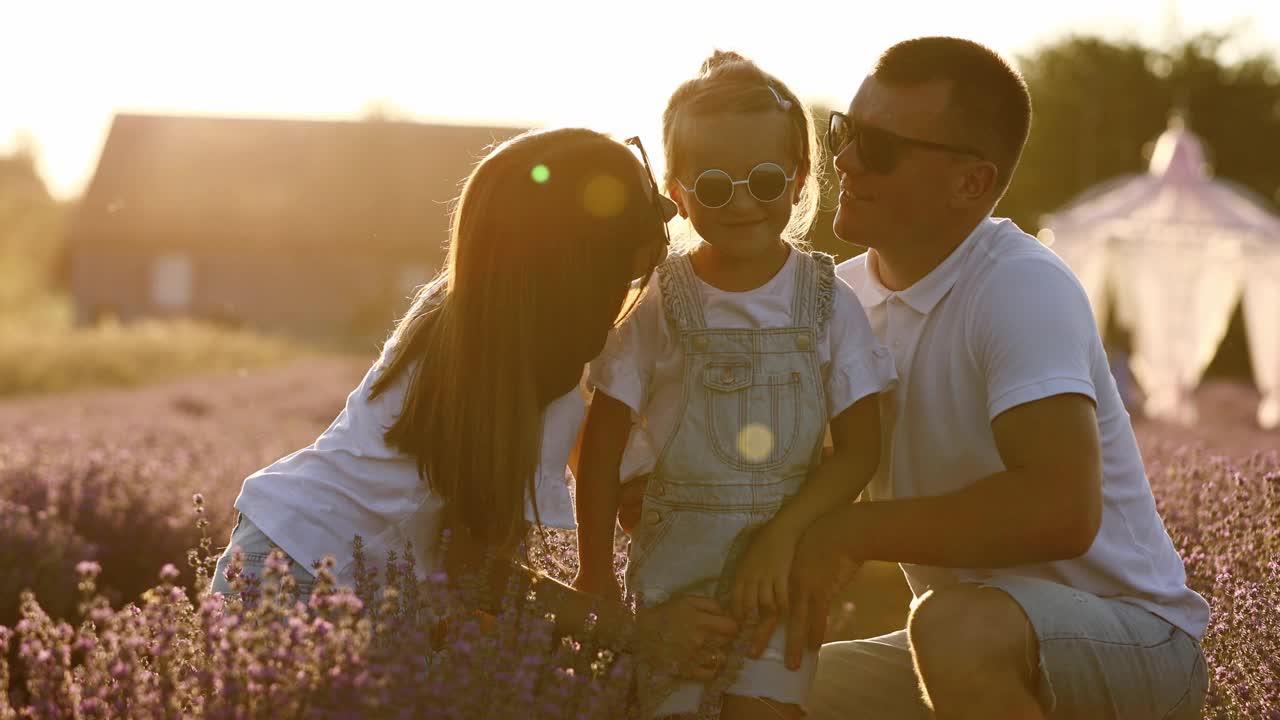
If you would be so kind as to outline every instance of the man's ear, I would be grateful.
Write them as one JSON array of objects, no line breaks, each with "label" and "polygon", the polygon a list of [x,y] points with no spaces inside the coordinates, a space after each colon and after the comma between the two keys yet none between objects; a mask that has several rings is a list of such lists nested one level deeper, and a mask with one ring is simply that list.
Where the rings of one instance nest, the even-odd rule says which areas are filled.
[{"label": "man's ear", "polygon": [[986,203],[990,201],[990,196],[995,193],[998,181],[998,170],[994,163],[987,161],[979,161],[971,164],[957,180],[953,194],[953,201],[958,206],[965,206],[977,203]]}]

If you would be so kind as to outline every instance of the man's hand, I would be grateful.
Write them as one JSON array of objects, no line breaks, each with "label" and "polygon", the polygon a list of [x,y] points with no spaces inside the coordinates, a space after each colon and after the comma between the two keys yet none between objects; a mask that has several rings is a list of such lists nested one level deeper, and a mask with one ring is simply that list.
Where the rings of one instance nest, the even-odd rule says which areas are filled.
[{"label": "man's hand", "polygon": [[[790,573],[790,596],[787,631],[786,666],[794,670],[800,667],[803,651],[807,648],[818,650],[824,639],[830,608],[837,593],[849,583],[861,564],[846,556],[840,549],[839,534],[844,525],[843,510],[836,510],[818,519],[804,532],[796,545]],[[763,618],[751,652],[751,657],[759,657],[765,649],[778,621],[777,615]]]}]

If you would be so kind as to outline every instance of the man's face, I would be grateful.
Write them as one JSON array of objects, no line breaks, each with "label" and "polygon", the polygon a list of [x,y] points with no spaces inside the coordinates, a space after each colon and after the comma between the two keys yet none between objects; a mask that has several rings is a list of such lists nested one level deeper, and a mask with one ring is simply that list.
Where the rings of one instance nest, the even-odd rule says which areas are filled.
[{"label": "man's face", "polygon": [[[911,146],[897,148],[896,161],[891,169],[881,173],[866,167],[859,157],[856,142],[850,142],[834,160],[841,191],[834,226],[834,234],[848,242],[890,252],[904,250],[928,238],[945,214],[957,158],[952,154]],[[902,136],[939,143],[957,143],[954,130],[945,123],[949,85],[942,80],[912,87],[898,87],[886,85],[868,76],[850,104],[847,115],[854,125],[870,126]]]}]

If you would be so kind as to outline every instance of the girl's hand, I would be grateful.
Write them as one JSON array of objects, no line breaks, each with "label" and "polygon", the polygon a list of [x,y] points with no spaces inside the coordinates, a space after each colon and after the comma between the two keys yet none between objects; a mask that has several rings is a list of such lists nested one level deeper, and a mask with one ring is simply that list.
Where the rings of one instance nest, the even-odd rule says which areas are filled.
[{"label": "girl's hand", "polygon": [[653,607],[640,609],[637,614],[634,634],[636,651],[646,656],[655,667],[674,668],[678,674],[685,678],[704,681],[713,679],[722,669],[729,647],[738,633],[738,624],[712,599],[684,595]]},{"label": "girl's hand", "polygon": [[626,534],[631,535],[633,530],[638,523],[641,513],[649,476],[645,475],[622,484],[619,498],[618,523]]},{"label": "girl's hand", "polygon": [[787,617],[766,617],[760,625],[748,655],[756,659],[762,655],[778,623],[785,620],[787,624],[785,664],[791,670],[799,669],[805,649],[816,651],[824,641],[829,611],[837,594],[851,581],[861,563],[845,555],[840,549],[841,529],[848,524],[838,512],[821,518],[803,533],[796,546],[791,575],[791,610]]},{"label": "girl's hand", "polygon": [[798,537],[794,534],[772,524],[767,524],[756,534],[738,565],[730,595],[730,605],[734,616],[740,619],[774,617],[788,612],[788,587],[792,562]]}]

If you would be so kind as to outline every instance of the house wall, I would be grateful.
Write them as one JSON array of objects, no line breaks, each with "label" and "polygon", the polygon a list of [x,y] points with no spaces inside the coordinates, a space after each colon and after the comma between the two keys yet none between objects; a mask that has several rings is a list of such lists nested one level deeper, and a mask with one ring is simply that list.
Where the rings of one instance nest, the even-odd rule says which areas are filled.
[{"label": "house wall", "polygon": [[[408,305],[413,283],[428,281],[436,269],[419,258],[325,254],[304,255],[246,251],[218,253],[190,251],[184,254],[149,248],[116,247],[106,252],[111,243],[85,243],[71,257],[72,288],[78,322],[91,323],[108,314],[127,322],[144,318],[186,316],[322,341],[384,337]],[[185,307],[166,306],[156,301],[155,268],[177,255],[188,258],[191,272],[189,304]]]},{"label": "house wall", "polygon": [[134,249],[121,249],[111,252],[102,252],[94,248],[77,248],[71,252],[69,261],[71,290],[75,306],[76,321],[82,324],[92,324],[110,315],[126,322],[148,315],[148,300],[147,259],[142,251]]}]

